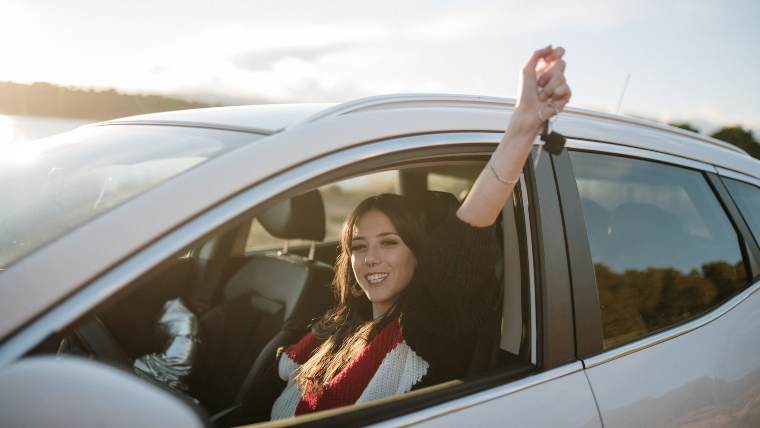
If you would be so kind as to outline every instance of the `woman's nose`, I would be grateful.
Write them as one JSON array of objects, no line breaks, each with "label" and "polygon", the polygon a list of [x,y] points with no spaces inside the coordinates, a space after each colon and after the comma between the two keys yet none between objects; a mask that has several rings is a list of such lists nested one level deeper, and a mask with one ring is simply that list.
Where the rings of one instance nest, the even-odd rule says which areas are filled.
[{"label": "woman's nose", "polygon": [[366,253],[364,260],[365,264],[370,267],[377,265],[379,261],[375,255],[371,251]]}]

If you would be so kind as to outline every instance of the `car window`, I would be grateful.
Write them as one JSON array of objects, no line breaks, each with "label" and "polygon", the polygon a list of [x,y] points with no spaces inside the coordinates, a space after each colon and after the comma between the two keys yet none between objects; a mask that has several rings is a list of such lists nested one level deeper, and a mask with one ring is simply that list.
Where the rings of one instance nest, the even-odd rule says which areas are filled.
[{"label": "car window", "polygon": [[450,193],[456,196],[461,202],[465,198],[474,181],[474,178],[453,176],[439,173],[430,173],[428,176],[428,190],[442,191]]},{"label": "car window", "polygon": [[324,200],[326,220],[326,241],[338,241],[343,222],[358,203],[368,197],[383,193],[400,193],[398,171],[393,170],[369,174],[344,180],[321,187],[320,192]]},{"label": "car window", "polygon": [[746,183],[731,179],[723,178],[726,184],[732,197],[739,208],[753,235],[756,242],[760,245],[760,188],[756,186]]},{"label": "car window", "polygon": [[[399,193],[398,171],[382,171],[340,181],[323,186],[319,189],[325,206],[326,226],[325,241],[338,241],[343,222],[353,208],[362,200],[372,195],[383,193]],[[246,252],[250,252],[276,248],[284,246],[284,241],[270,235],[255,218],[252,223],[246,246]],[[288,246],[310,245],[309,241],[295,240],[289,240]]]},{"label": "car window", "polygon": [[[374,173],[351,178],[326,185],[321,187],[320,191],[325,205],[326,225],[325,242],[338,241],[341,228],[343,222],[353,208],[362,200],[372,195],[383,193],[400,193],[399,171],[392,170]],[[456,196],[458,200],[463,200],[473,183],[478,171],[474,166],[465,166],[451,167],[451,172],[437,168],[433,171],[425,171],[421,172],[426,178],[426,185],[428,190],[448,192]],[[252,223],[246,246],[246,252],[275,249],[285,246],[283,241],[271,235],[254,219]],[[292,246],[310,245],[308,241],[290,240],[287,245]]]},{"label": "car window", "polygon": [[595,270],[603,324],[604,347],[609,348],[673,325],[710,309],[743,288],[747,274],[737,234],[704,176],[700,172],[654,162],[608,155],[573,151],[570,155],[583,210]]},{"label": "car window", "polygon": [[157,126],[124,125],[89,127],[21,145],[0,145],[0,192],[3,196],[0,211],[0,269],[77,226],[174,176],[220,154],[260,138],[256,134],[205,129]]}]

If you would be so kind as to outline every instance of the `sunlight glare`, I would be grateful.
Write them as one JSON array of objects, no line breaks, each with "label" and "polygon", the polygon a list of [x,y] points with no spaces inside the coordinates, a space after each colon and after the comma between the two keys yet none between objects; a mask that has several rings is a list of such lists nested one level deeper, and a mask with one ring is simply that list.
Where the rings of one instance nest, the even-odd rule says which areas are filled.
[{"label": "sunlight glare", "polygon": [[4,115],[0,115],[0,147],[4,147],[5,145],[13,142],[15,138],[15,128],[12,119]]}]

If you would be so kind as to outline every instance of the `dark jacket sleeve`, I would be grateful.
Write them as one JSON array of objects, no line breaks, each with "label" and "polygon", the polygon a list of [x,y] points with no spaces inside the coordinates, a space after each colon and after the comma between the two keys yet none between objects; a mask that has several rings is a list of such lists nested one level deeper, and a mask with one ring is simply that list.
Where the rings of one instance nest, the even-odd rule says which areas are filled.
[{"label": "dark jacket sleeve", "polygon": [[485,320],[491,310],[499,305],[500,284],[497,278],[497,270],[500,266],[501,252],[496,226],[476,227],[469,225],[456,216],[456,210],[451,208],[431,232],[427,250],[418,263],[418,269],[405,304],[402,326],[415,331],[406,331],[404,336],[415,341],[414,336],[427,336],[433,330],[451,336],[470,334]]},{"label": "dark jacket sleeve", "polygon": [[500,262],[500,247],[495,226],[475,227],[458,218],[455,211],[451,211],[434,230],[430,238],[428,255],[422,265],[422,283],[427,289],[433,303],[452,316],[454,321],[465,326],[476,326],[480,324],[480,313],[500,302],[493,302],[498,295],[497,269]]}]

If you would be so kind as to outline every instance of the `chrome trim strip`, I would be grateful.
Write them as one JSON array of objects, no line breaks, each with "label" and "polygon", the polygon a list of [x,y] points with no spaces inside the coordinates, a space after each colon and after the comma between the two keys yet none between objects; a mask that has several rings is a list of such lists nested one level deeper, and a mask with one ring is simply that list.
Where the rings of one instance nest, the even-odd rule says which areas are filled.
[{"label": "chrome trim strip", "polygon": [[[498,143],[502,135],[494,133],[473,133],[459,133],[429,134],[378,141],[350,148],[298,166],[256,185],[213,208],[174,230],[127,259],[116,267],[108,271],[12,336],[0,348],[0,367],[10,363],[23,355],[51,334],[62,329],[159,263],[180,251],[197,239],[228,221],[298,185],[338,168],[390,154],[429,147],[439,147],[464,144]],[[458,153],[453,155],[441,155],[447,157],[456,157],[467,153]]]},{"label": "chrome trim strip", "polygon": [[464,105],[489,105],[507,109],[513,108],[516,102],[514,99],[485,96],[446,94],[405,93],[407,94],[392,94],[366,97],[342,103],[321,111],[303,120],[289,125],[286,129],[329,118],[353,113],[375,107],[387,107],[393,105],[405,105],[411,103],[427,103],[431,105],[445,103],[449,103],[460,108]]},{"label": "chrome trim strip", "polygon": [[122,125],[137,125],[160,126],[187,127],[220,130],[238,132],[253,133],[266,136],[274,134],[278,132],[267,129],[248,127],[243,127],[223,125],[202,122],[178,121],[144,120],[126,120],[115,122],[100,122],[81,126],[84,127],[90,127]]},{"label": "chrome trim strip", "polygon": [[760,280],[723,304],[697,318],[680,325],[659,333],[649,336],[628,344],[618,347],[606,352],[584,359],[583,361],[587,369],[600,365],[648,348],[664,342],[678,337],[702,327],[720,318],[759,290],[760,290]]},{"label": "chrome trim strip", "polygon": [[718,175],[733,179],[751,184],[760,187],[760,178],[753,177],[739,172],[720,167],[716,167]]},{"label": "chrome trim strip", "polygon": [[502,385],[453,400],[426,408],[416,412],[372,425],[374,427],[392,426],[397,427],[410,426],[434,419],[478,405],[501,398],[550,381],[582,371],[583,367],[581,362],[577,361],[562,366]]},{"label": "chrome trim strip", "polygon": [[521,174],[519,183],[523,209],[523,213],[526,231],[527,250],[528,258],[529,291],[530,311],[530,332],[531,336],[530,341],[531,351],[530,358],[532,364],[537,365],[537,343],[536,320],[536,301],[535,276],[532,241],[533,238],[528,204],[529,200],[527,196],[527,187],[525,183],[524,174]]},{"label": "chrome trim strip", "polygon": [[[412,104],[419,104],[427,107],[444,106],[455,107],[496,108],[507,111],[513,110],[516,103],[515,99],[498,97],[440,93],[436,94],[424,93],[401,93],[366,97],[335,105],[306,118],[288,125],[285,129],[291,129],[304,124],[314,122],[328,118],[359,112],[370,109],[401,107],[406,107]],[[668,132],[675,135],[683,136],[749,156],[744,150],[732,144],[710,137],[653,121],[627,116],[621,116],[589,110],[576,108],[568,108],[563,111],[563,116],[575,116],[581,118],[601,119],[622,124]]]},{"label": "chrome trim strip", "polygon": [[710,164],[663,153],[644,149],[621,145],[572,139],[568,139],[566,146],[569,149],[622,155],[650,160],[658,161],[713,173],[716,172],[716,167]]}]

